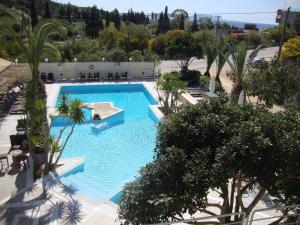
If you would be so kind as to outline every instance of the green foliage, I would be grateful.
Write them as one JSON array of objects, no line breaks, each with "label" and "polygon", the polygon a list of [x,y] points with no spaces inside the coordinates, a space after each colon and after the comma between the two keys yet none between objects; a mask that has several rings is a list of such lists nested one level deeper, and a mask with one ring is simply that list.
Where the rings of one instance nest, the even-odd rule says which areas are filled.
[{"label": "green foliage", "polygon": [[201,58],[203,57],[203,53],[201,45],[199,42],[197,42],[190,32],[183,32],[178,35],[170,40],[169,45],[167,49],[167,53],[170,58],[180,60],[179,66],[180,66],[182,72],[188,71],[188,67],[191,62],[192,58]]},{"label": "green foliage", "polygon": [[189,70],[185,72],[182,75],[182,79],[187,82],[189,87],[192,87],[199,86],[199,80],[201,75],[200,71],[194,70]]},{"label": "green foliage", "polygon": [[[269,30],[268,33],[268,37],[270,40],[274,40],[277,43],[281,42],[280,41],[283,30],[283,26],[279,26],[274,29]],[[297,33],[293,30],[292,29],[287,27],[286,30],[286,32],[284,38],[284,42],[288,40],[297,36]]]},{"label": "green foliage", "polygon": [[263,40],[263,38],[261,34],[257,31],[249,31],[251,32],[247,32],[246,35],[245,40],[249,46],[257,47],[258,46],[262,44]]},{"label": "green foliage", "polygon": [[121,49],[113,49],[110,53],[111,56],[111,60],[115,62],[121,62],[128,61],[127,55],[125,51]]},{"label": "green foliage", "polygon": [[[266,191],[276,198],[280,204],[299,203],[299,180],[292,178],[299,176],[298,170],[300,153],[299,148],[300,140],[299,125],[300,119],[299,114],[289,112],[273,114],[263,109],[245,105],[241,107],[223,103],[222,100],[212,100],[209,102],[202,102],[196,105],[186,105],[176,113],[165,119],[160,125],[154,161],[145,166],[140,172],[140,178],[126,185],[121,198],[119,216],[129,224],[142,224],[164,222],[181,219],[186,212],[192,216],[200,212],[212,212],[205,207],[211,206],[207,196],[210,190],[218,190],[221,199],[217,205],[221,211],[220,214],[232,213],[234,209],[233,205],[243,206],[240,210],[248,214],[256,205]],[[253,204],[249,204],[248,198],[246,205],[242,197],[245,191],[254,190],[260,194],[254,195]],[[235,189],[235,193],[231,199],[230,187]],[[223,224],[231,221],[219,219],[219,223]],[[234,218],[235,223],[241,218]]]},{"label": "green foliage", "polygon": [[250,70],[249,75],[247,79],[246,85],[245,85],[248,93],[253,96],[257,96],[259,100],[264,101],[266,105],[271,107],[273,104],[284,105],[288,104],[290,108],[291,107],[300,110],[300,74],[298,66],[292,66],[288,63],[280,62],[274,60],[271,62],[261,62],[259,66]]},{"label": "green foliage", "polygon": [[177,108],[178,100],[180,95],[185,89],[187,85],[187,83],[186,82],[181,80],[181,74],[177,72],[172,72],[174,73],[166,73],[160,76],[157,80],[157,84],[156,85],[157,89],[157,93],[159,97],[159,100],[163,108],[164,115],[168,115],[174,112],[176,112]]},{"label": "green foliage", "polygon": [[300,36],[293,38],[289,40],[284,44],[283,49],[281,56],[281,59],[284,61],[288,61],[298,63],[300,63]]},{"label": "green foliage", "polygon": [[245,30],[258,30],[256,25],[254,24],[245,24],[244,27]]}]

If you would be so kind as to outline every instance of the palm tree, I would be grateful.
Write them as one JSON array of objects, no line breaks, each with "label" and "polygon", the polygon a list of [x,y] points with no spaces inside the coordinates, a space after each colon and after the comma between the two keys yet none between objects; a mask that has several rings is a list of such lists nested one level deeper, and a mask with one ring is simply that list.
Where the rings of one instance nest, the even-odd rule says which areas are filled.
[{"label": "palm tree", "polygon": [[[82,101],[77,99],[73,100],[68,104],[67,101],[68,103],[67,97],[62,97],[63,101],[62,100],[58,109],[60,116],[64,116],[68,117],[68,121],[64,128],[60,130],[60,134],[56,140],[52,138],[51,141],[52,141],[51,148],[51,152],[48,164],[51,169],[55,169],[64,149],[65,149],[66,146],[70,138],[74,131],[75,125],[77,124],[81,124],[84,122],[85,116],[83,109],[83,105]],[[67,127],[68,127],[71,126],[71,129],[62,145],[59,144],[60,141],[63,133]],[[59,152],[59,154],[54,163],[52,162],[54,157],[55,152],[56,153]]]},{"label": "palm tree", "polygon": [[218,52],[216,48],[210,43],[207,43],[204,48],[204,52],[206,57],[206,64],[207,62],[206,72],[203,74],[205,75],[209,77],[210,77],[210,72],[209,72],[212,65],[217,56]]},{"label": "palm tree", "polygon": [[[60,55],[59,51],[52,44],[48,42],[49,35],[54,34],[62,34],[64,30],[63,26],[53,20],[48,20],[42,23],[37,24],[34,28],[32,28],[30,19],[23,13],[21,13],[20,28],[21,26],[20,32],[16,32],[12,27],[6,24],[0,24],[0,34],[9,35],[19,45],[24,55],[25,60],[28,64],[30,68],[32,76],[32,87],[36,88],[38,89],[35,95],[29,94],[31,97],[27,102],[27,103],[31,101],[33,105],[27,104],[28,108],[25,107],[27,116],[27,130],[31,130],[27,133],[27,137],[29,144],[30,152],[34,152],[33,134],[38,132],[34,130],[33,120],[35,117],[36,110],[35,106],[35,102],[42,100],[46,106],[46,96],[44,84],[41,82],[39,74],[39,64],[44,55]],[[50,144],[48,140],[49,132],[49,127],[47,121],[47,111],[45,107],[43,109],[43,121],[40,125],[40,139],[44,139],[41,141],[45,153],[46,161],[48,161],[48,159]],[[8,12],[3,12],[12,18],[15,18]],[[48,168],[46,168],[44,173],[48,173]],[[33,91],[26,89],[29,91]]]},{"label": "palm tree", "polygon": [[221,36],[218,41],[217,48],[217,53],[216,62],[217,68],[215,80],[221,84],[220,75],[223,68],[226,62],[228,57],[229,57],[229,49],[227,44],[223,38]]},{"label": "palm tree", "polygon": [[[11,36],[14,40],[14,41],[18,43],[21,48],[25,58],[26,62],[28,63],[31,70],[33,80],[38,83],[40,79],[39,74],[39,64],[43,59],[41,58],[45,55],[61,55],[57,48],[48,41],[49,35],[56,34],[62,34],[64,30],[64,26],[58,23],[54,20],[46,20],[45,22],[37,24],[34,28],[31,28],[31,23],[28,17],[23,13],[21,15],[20,25],[21,29],[20,32],[16,32],[12,27],[6,24],[0,24],[0,33]],[[8,12],[5,13],[9,14]]]},{"label": "palm tree", "polygon": [[[244,41],[239,44],[234,46],[229,46],[229,50],[232,61],[230,61],[228,57],[226,59],[231,69],[230,77],[234,83],[231,93],[231,103],[236,104],[238,103],[239,97],[240,94],[243,89],[244,91],[244,81],[246,77],[247,73],[247,69],[246,63],[250,61],[256,56],[258,52],[261,48],[261,46],[259,46],[250,54],[248,58],[247,57],[247,45]],[[222,55],[225,57],[227,56]]]}]

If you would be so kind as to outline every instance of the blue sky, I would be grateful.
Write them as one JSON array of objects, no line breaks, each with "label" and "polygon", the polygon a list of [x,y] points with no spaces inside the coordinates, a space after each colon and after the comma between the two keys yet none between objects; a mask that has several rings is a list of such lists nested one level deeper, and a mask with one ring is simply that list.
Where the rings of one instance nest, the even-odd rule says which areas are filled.
[{"label": "blue sky", "polygon": [[98,8],[102,8],[106,10],[111,10],[116,8],[121,12],[127,12],[128,9],[133,8],[134,11],[144,11],[145,13],[158,12],[162,11],[166,5],[169,7],[169,12],[179,8],[185,9],[188,13],[192,14],[195,12],[202,14],[219,14],[223,19],[228,20],[262,23],[270,23],[274,25],[276,13],[248,14],[222,14],[225,13],[241,13],[264,12],[274,12],[281,8],[288,8],[289,5],[294,9],[300,9],[300,0],[55,0],[56,2],[69,3],[80,6],[91,6],[95,4]]}]

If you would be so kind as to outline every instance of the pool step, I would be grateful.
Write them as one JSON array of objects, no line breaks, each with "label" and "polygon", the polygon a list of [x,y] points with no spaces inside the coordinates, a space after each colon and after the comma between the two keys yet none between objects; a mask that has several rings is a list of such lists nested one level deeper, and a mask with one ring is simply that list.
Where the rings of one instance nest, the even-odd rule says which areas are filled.
[{"label": "pool step", "polygon": [[85,195],[93,200],[101,199],[101,198],[105,197],[109,194],[108,192],[104,190],[104,188],[99,187],[100,185],[94,181],[85,177],[81,176],[80,177],[78,173],[76,174],[72,174],[66,177],[61,178],[62,182],[66,185],[75,189],[80,193],[84,195]]}]

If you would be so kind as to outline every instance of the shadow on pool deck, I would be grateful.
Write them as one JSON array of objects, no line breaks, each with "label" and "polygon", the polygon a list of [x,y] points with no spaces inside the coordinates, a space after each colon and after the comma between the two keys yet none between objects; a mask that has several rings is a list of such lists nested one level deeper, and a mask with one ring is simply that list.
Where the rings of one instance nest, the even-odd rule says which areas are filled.
[{"label": "shadow on pool deck", "polygon": [[104,204],[100,203],[93,205],[87,201],[84,201],[77,196],[72,190],[62,185],[54,176],[48,175],[27,188],[21,190],[7,201],[0,205],[0,225],[27,225],[35,224],[44,225],[63,224],[67,225],[86,224],[92,225],[99,224],[100,220],[102,225],[114,224],[118,224],[116,221],[116,211],[107,211],[107,207],[105,208]]}]

